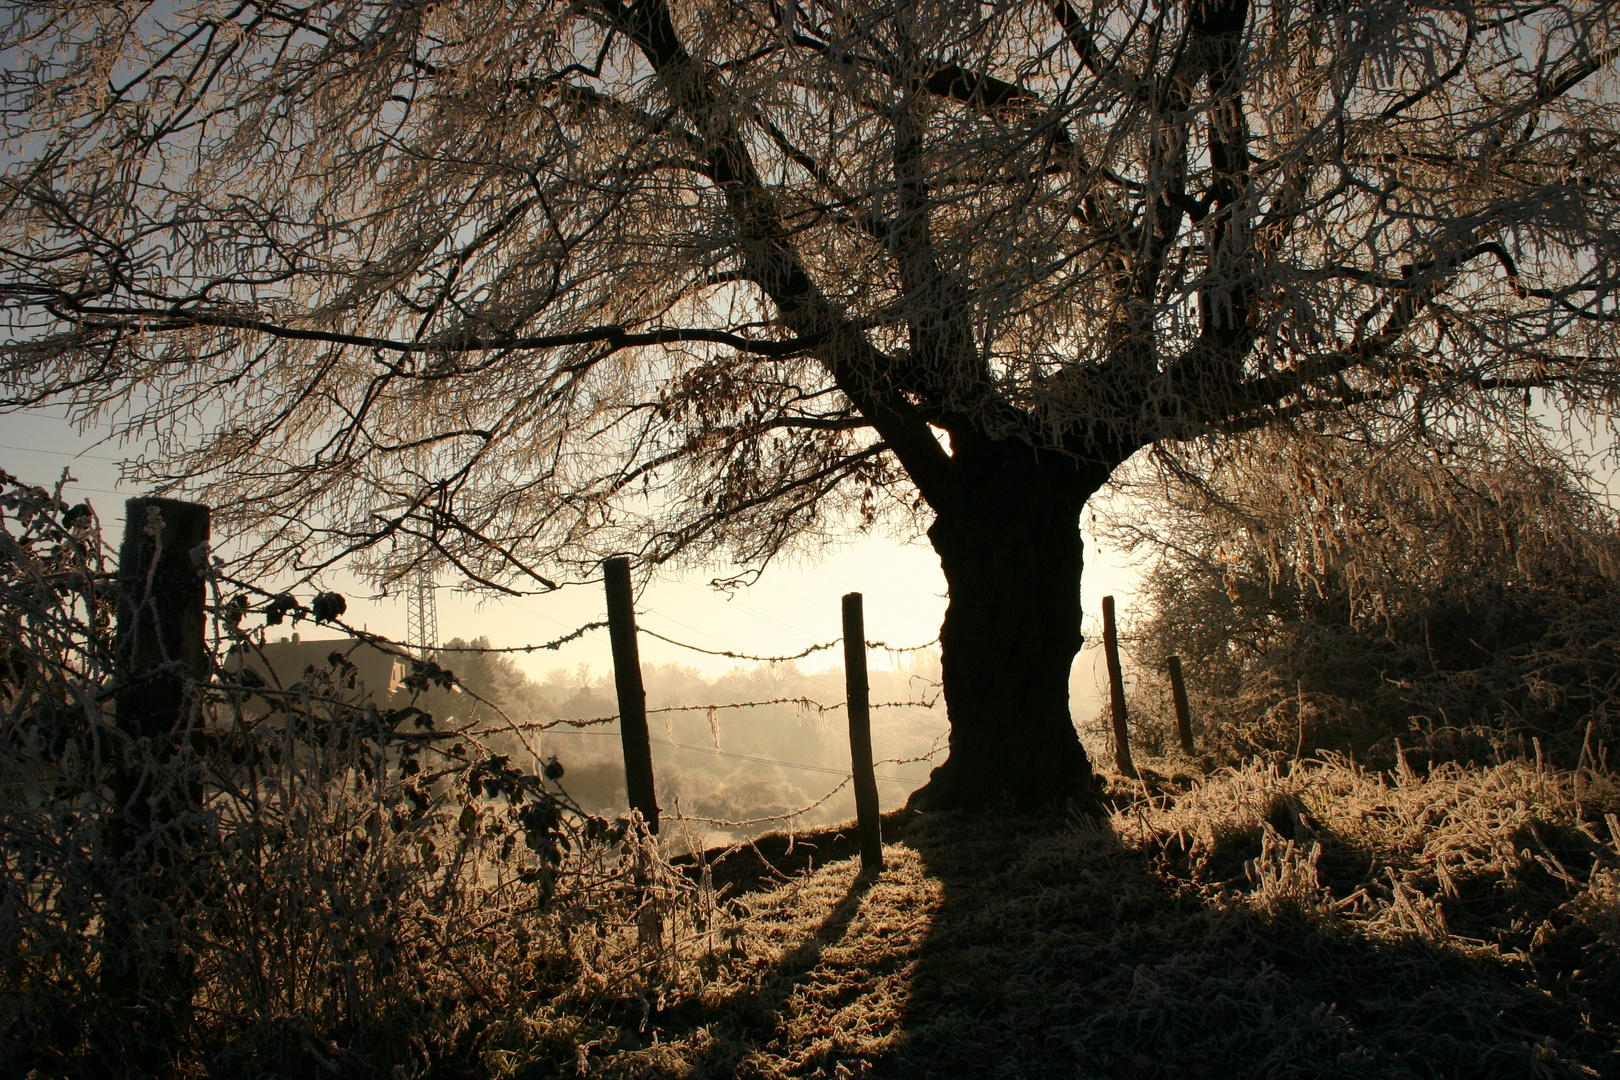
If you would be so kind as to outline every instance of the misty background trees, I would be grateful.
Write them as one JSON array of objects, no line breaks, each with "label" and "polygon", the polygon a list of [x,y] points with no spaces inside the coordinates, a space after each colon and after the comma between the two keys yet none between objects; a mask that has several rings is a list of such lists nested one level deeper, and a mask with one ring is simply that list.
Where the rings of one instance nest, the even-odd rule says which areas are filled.
[{"label": "misty background trees", "polygon": [[[844,691],[841,669],[811,674],[790,663],[740,666],[713,680],[678,664],[642,665],[659,801],[666,815],[713,819],[670,827],[708,841],[784,828],[806,828],[854,817],[853,792],[848,785],[810,811],[799,813],[838,787],[849,771],[849,742],[841,707]],[[487,640],[454,640],[436,658],[470,694],[432,688],[409,699],[446,722],[480,720],[493,746],[522,759],[556,760],[565,768],[559,785],[588,810],[613,816],[626,809],[624,766],[616,722],[601,723],[617,713],[612,674],[583,665],[551,667],[540,681],[530,679],[502,654],[458,651],[488,645]],[[942,748],[946,729],[936,654],[918,653],[894,668],[870,670],[873,742],[881,797],[891,807],[924,781]],[[525,733],[502,735],[504,719]],[[569,720],[599,721],[587,726],[570,725]],[[730,830],[725,822],[752,822]]]}]

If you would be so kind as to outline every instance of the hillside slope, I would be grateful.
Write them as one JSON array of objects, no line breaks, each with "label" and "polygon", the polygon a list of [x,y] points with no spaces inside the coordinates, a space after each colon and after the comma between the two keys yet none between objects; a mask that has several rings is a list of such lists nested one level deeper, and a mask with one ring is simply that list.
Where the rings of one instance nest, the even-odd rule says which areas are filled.
[{"label": "hillside slope", "polygon": [[[1620,790],[1601,773],[1555,773],[1526,763],[1381,776],[1331,762],[1280,770],[1258,765],[1139,799],[1121,785],[1108,821],[1033,819],[1009,815],[941,815],[891,820],[884,874],[864,882],[839,838],[799,838],[788,860],[812,866],[735,898],[723,949],[699,971],[666,971],[630,992],[568,995],[492,1034],[487,1064],[496,1075],[626,1077],[1546,1077],[1620,1075]],[[808,844],[831,842],[825,866]]]}]

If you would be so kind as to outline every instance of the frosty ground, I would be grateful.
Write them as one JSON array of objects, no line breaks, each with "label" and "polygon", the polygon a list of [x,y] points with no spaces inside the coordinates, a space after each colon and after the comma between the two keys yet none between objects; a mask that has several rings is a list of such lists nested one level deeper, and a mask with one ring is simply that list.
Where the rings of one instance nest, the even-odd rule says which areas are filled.
[{"label": "frosty ground", "polygon": [[582,965],[571,988],[540,1007],[477,1032],[482,1072],[508,1077],[1260,1077],[1599,1076],[1620,1073],[1620,788],[1600,770],[1556,771],[1527,762],[1381,774],[1330,761],[1253,765],[1204,777],[1189,769],[1111,784],[1109,816],[986,814],[890,815],[882,875],[861,877],[852,831],[768,838],[709,869],[721,916],[685,942],[683,963],[644,966],[636,980],[599,981]]}]

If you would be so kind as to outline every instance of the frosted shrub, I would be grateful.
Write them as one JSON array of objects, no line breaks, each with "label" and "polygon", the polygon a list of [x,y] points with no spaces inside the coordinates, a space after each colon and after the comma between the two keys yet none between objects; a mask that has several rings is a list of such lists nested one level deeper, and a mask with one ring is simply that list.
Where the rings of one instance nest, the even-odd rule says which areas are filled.
[{"label": "frosted shrub", "polygon": [[1320,749],[1353,752],[1361,760],[1393,765],[1397,741],[1429,758],[1484,761],[1533,752],[1534,739],[1563,767],[1573,767],[1620,735],[1613,703],[1620,676],[1613,643],[1620,630],[1620,549],[1613,512],[1591,493],[1592,481],[1568,460],[1434,435],[1432,442],[1384,443],[1380,433],[1341,425],[1321,435],[1346,467],[1328,482],[1316,468],[1323,449],[1272,436],[1253,438],[1264,468],[1238,456],[1219,462],[1204,479],[1143,463],[1120,489],[1139,497],[1115,502],[1104,534],[1150,556],[1142,596],[1127,631],[1138,675],[1130,704],[1135,730],[1148,754],[1175,744],[1165,657],[1180,655],[1203,747],[1235,761],[1256,753],[1292,756]]},{"label": "frosted shrub", "polygon": [[[668,979],[695,939],[691,909],[700,889],[668,867],[649,837],[624,846],[624,826],[584,814],[552,780],[490,749],[478,727],[447,726],[410,704],[386,708],[362,697],[349,662],[337,654],[283,690],[243,683],[252,677],[220,670],[198,694],[168,751],[122,731],[111,703],[119,682],[111,641],[116,585],[90,509],[6,478],[0,509],[0,892],[0,1073],[135,1075],[203,1069],[216,1075],[306,1075],[314,1070],[412,1075],[431,1058],[479,1053],[478,1033],[497,1009],[507,1014],[570,986],[633,994],[648,980]],[[137,798],[178,811],[137,815],[116,803],[114,775],[136,778]],[[243,640],[244,603],[225,603],[214,640]]]}]

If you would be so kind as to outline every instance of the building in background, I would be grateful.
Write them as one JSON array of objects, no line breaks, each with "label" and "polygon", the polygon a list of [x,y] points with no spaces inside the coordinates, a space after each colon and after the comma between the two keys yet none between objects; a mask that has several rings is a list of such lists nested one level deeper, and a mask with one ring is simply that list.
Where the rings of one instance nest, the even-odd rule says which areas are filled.
[{"label": "building in background", "polygon": [[355,638],[304,640],[297,633],[257,646],[233,645],[224,666],[228,672],[251,671],[269,688],[287,688],[299,682],[310,668],[322,671],[333,669],[333,656],[344,658],[354,667],[355,690],[380,703],[400,688],[409,672],[407,659]]}]

